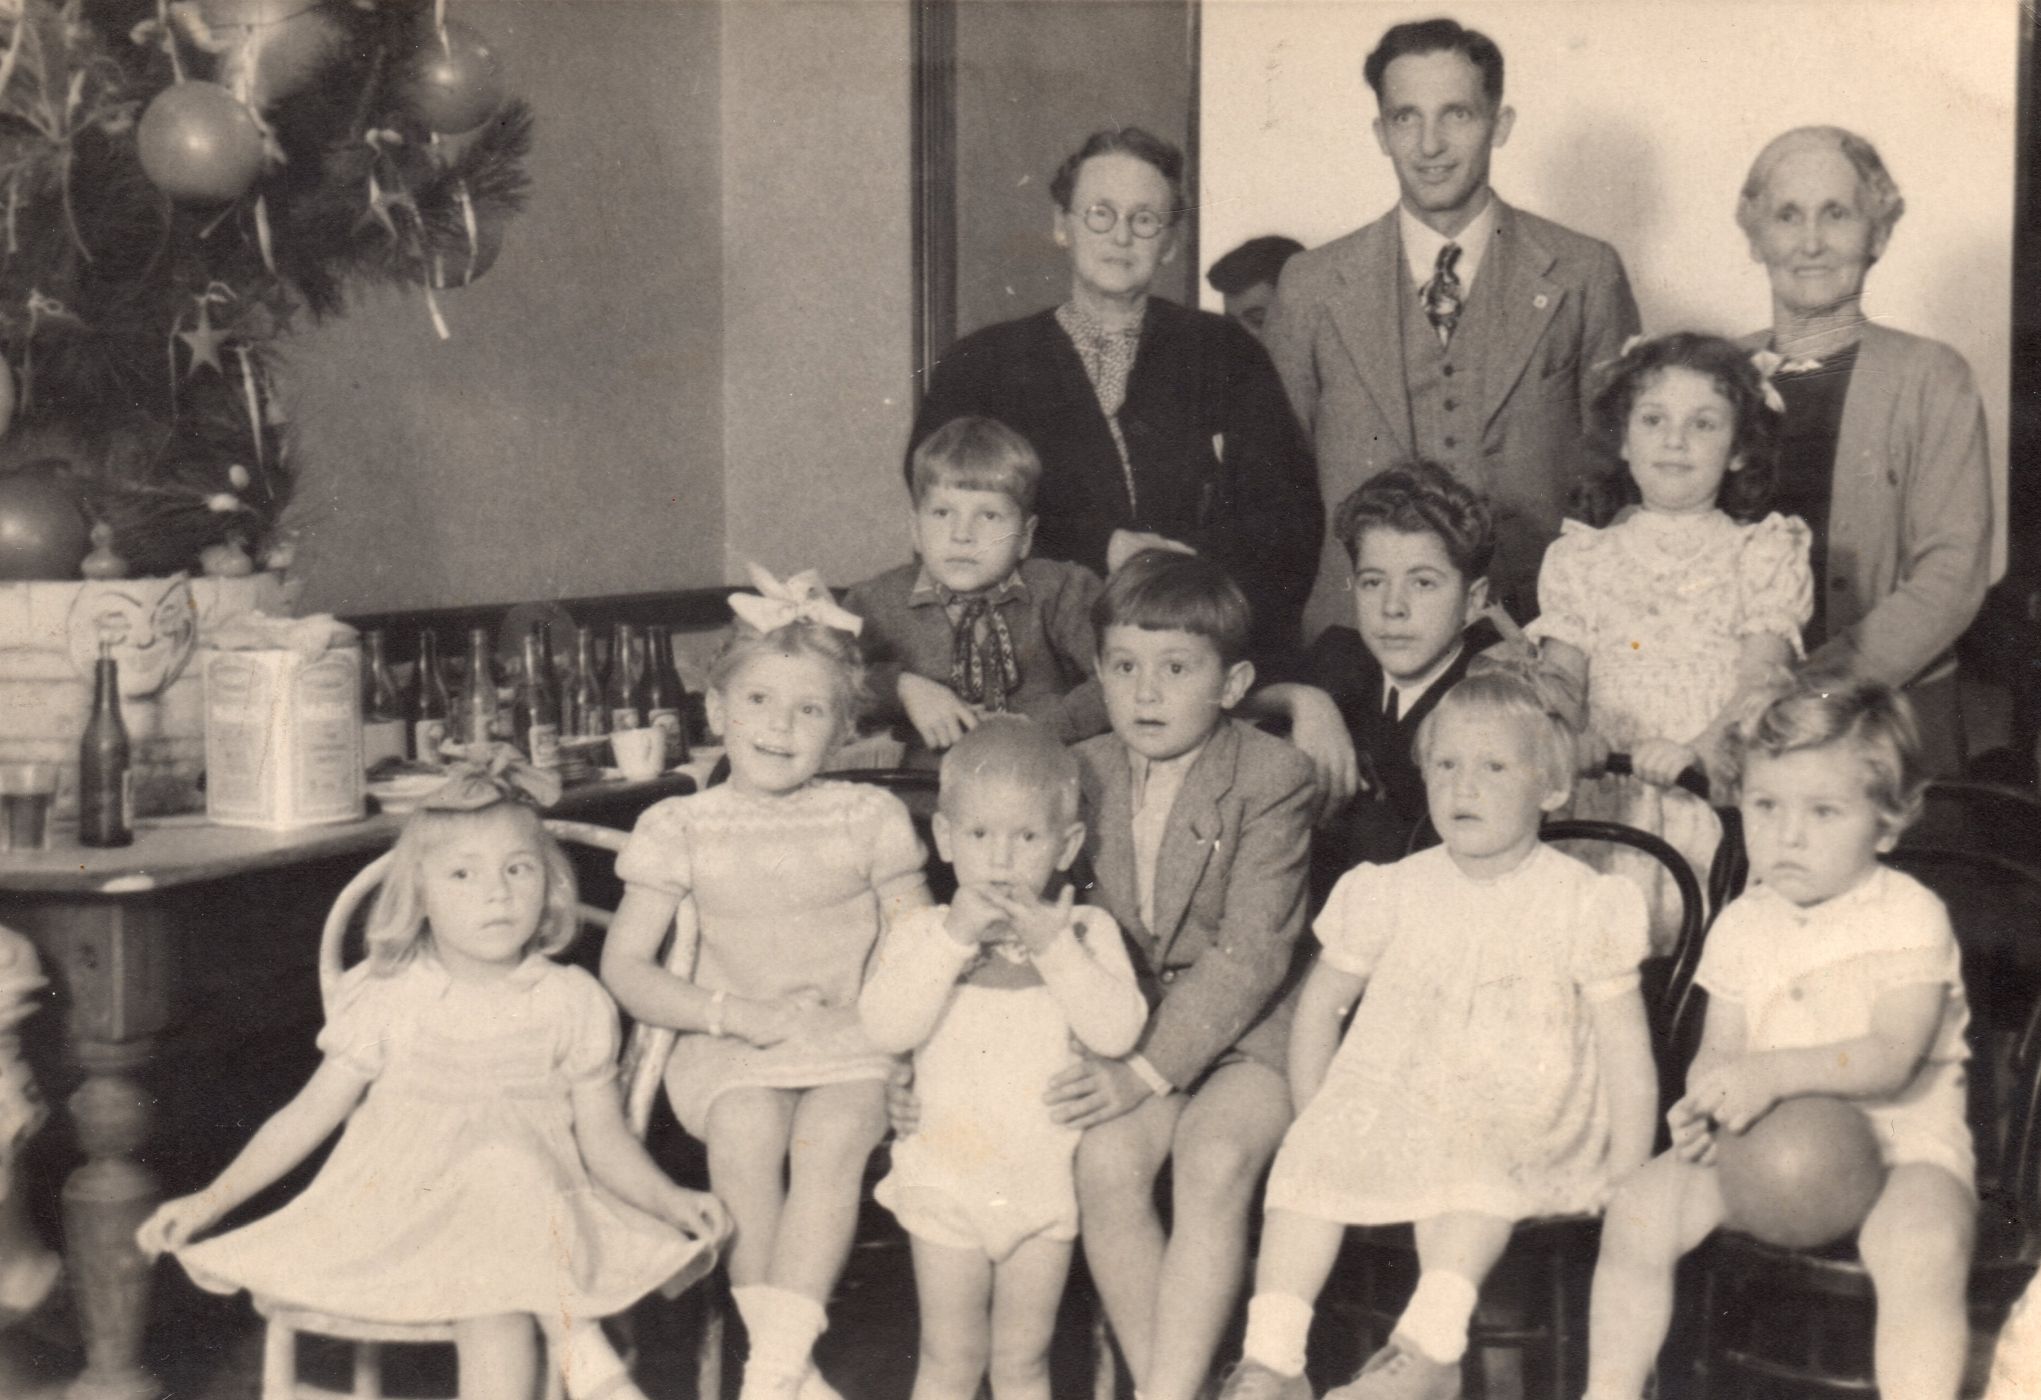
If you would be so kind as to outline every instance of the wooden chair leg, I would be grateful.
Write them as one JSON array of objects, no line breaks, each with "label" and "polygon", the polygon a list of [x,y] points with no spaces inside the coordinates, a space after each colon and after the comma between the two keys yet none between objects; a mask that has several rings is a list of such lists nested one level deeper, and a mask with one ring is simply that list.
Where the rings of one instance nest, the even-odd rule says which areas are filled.
[{"label": "wooden chair leg", "polygon": [[298,1386],[298,1334],[274,1317],[262,1333],[262,1400],[291,1400]]},{"label": "wooden chair leg", "polygon": [[723,1393],[723,1365],[727,1312],[730,1305],[725,1275],[719,1271],[698,1285],[701,1314],[701,1325],[697,1351],[696,1400],[721,1400]]},{"label": "wooden chair leg", "polygon": [[1091,1345],[1094,1361],[1092,1392],[1092,1400],[1116,1400],[1118,1385],[1118,1367],[1109,1323],[1102,1301],[1095,1308],[1091,1326]]},{"label": "wooden chair leg", "polygon": [[353,1343],[353,1396],[358,1400],[382,1400],[381,1345],[367,1340]]}]

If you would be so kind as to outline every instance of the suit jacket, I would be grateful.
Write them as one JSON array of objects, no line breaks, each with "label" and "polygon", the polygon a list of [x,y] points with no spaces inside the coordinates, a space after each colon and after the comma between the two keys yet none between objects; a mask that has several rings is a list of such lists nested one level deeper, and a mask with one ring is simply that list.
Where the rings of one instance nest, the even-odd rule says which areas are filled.
[{"label": "suit jacket", "polygon": [[[1481,367],[1480,443],[1460,467],[1469,485],[1486,492],[1496,515],[1498,546],[1490,577],[1494,592],[1521,621],[1535,614],[1536,579],[1544,548],[1557,534],[1567,492],[1580,469],[1593,376],[1640,327],[1637,309],[1619,257],[1611,247],[1498,201],[1494,243],[1484,256],[1477,284],[1496,279],[1485,299],[1498,318],[1478,351]],[[1295,256],[1284,269],[1268,330],[1268,348],[1315,451],[1327,516],[1360,483],[1415,454],[1415,438],[1403,359],[1400,301],[1409,278],[1396,211],[1330,244]],[[1327,541],[1306,615],[1307,632],[1339,621],[1344,615],[1345,558],[1339,545]]]},{"label": "suit jacket", "polygon": [[934,366],[909,444],[909,473],[913,447],[951,418],[973,413],[993,417],[1027,437],[1043,461],[1034,552],[1106,573],[1106,547],[1115,529],[1152,531],[1180,541],[1223,563],[1240,582],[1256,612],[1259,650],[1295,646],[1300,612],[1311,582],[1324,526],[1309,449],[1263,347],[1228,319],[1151,297],[1119,418],[1131,461],[1136,500],[1130,504],[1123,465],[1079,356],[1051,310],[986,327],[960,340]]},{"label": "suit jacket", "polygon": [[1137,1050],[1173,1085],[1185,1089],[1235,1046],[1279,1071],[1287,1060],[1289,1007],[1284,995],[1306,914],[1306,871],[1315,788],[1311,766],[1298,749],[1231,719],[1216,729],[1187,775],[1167,820],[1156,869],[1153,928],[1141,920],[1132,833],[1132,768],[1127,748],[1111,733],[1079,744],[1087,821],[1086,849],[1096,885],[1088,901],[1107,909],[1129,935],[1143,987],[1157,1005]]},{"label": "suit jacket", "polygon": [[[1828,577],[1814,582],[1825,590],[1829,639],[1809,660],[1894,687],[1949,674],[1955,642],[1974,619],[1990,582],[1993,511],[1986,427],[1982,404],[1966,360],[1941,342],[1872,324],[1865,325],[1845,402],[1836,448],[1828,537]],[[1769,331],[1744,338],[1753,350],[1769,343]]]}]

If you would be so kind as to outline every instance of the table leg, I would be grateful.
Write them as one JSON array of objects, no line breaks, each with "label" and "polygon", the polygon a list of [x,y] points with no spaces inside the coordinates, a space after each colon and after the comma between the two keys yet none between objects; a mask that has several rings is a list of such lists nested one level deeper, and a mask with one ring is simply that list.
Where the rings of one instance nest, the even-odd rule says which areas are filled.
[{"label": "table leg", "polygon": [[85,1341],[86,1366],[69,1388],[67,1400],[152,1400],[162,1392],[159,1384],[139,1364],[148,1309],[151,1267],[134,1242],[135,1231],[158,1202],[157,1180],[133,1155],[147,1135],[151,1115],[147,1097],[128,1073],[146,1062],[154,1047],[150,1040],[115,1043],[78,1039],[71,1049],[88,1077],[68,1102],[86,1161],[70,1175],[63,1190],[66,1255]]}]

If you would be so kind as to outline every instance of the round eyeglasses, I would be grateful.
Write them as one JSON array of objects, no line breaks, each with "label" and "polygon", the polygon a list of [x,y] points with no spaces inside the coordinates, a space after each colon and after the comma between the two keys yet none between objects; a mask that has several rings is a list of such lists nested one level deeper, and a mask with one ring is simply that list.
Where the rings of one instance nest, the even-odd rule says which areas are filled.
[{"label": "round eyeglasses", "polygon": [[[1123,216],[1115,207],[1100,201],[1089,206],[1082,211],[1082,221],[1090,231],[1101,235],[1111,233]],[[1157,238],[1167,225],[1165,217],[1150,209],[1142,208],[1125,217],[1130,230],[1135,237],[1146,240]]]}]

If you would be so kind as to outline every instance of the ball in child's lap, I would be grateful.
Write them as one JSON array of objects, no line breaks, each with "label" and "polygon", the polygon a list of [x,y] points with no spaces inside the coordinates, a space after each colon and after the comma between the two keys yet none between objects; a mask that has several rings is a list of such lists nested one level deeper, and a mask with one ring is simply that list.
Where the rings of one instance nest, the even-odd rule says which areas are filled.
[{"label": "ball in child's lap", "polygon": [[1860,1109],[1845,1100],[1824,1095],[1790,1099],[1777,1105],[1742,1134],[1718,1134],[1715,1160],[1728,1225],[1766,1242],[1786,1248],[1817,1248],[1857,1231],[1880,1195],[1886,1176],[1873,1127]]}]

